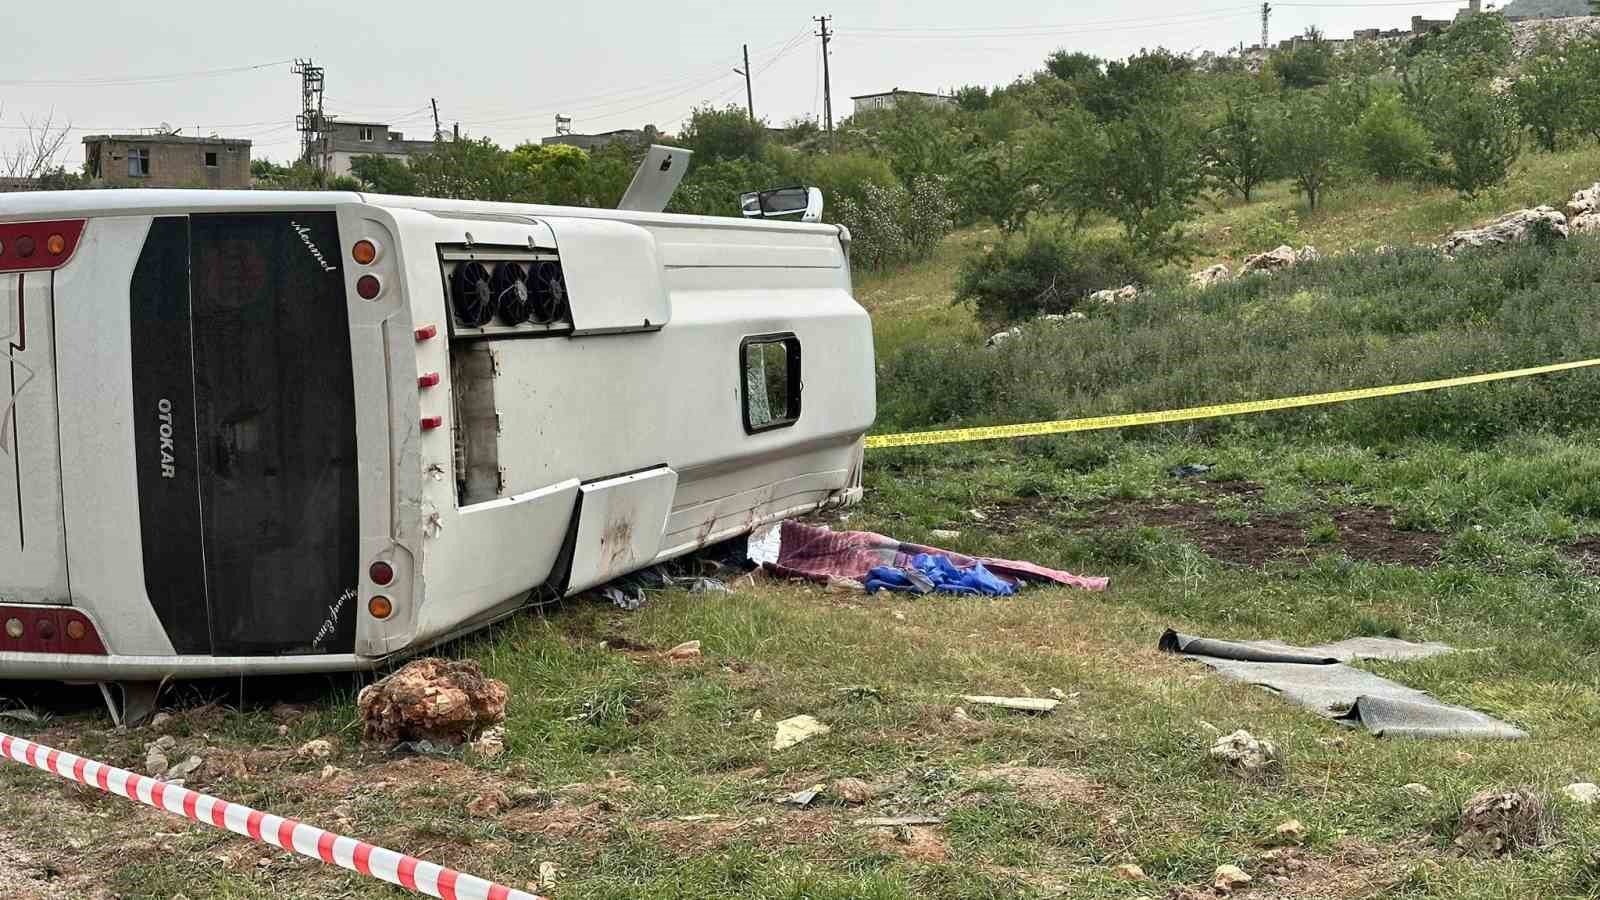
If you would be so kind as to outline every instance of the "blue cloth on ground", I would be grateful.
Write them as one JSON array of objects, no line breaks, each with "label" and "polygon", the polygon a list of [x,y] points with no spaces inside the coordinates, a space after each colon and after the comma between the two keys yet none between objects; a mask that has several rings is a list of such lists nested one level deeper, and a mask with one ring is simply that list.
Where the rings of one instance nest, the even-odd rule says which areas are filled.
[{"label": "blue cloth on ground", "polygon": [[990,572],[980,563],[966,569],[958,567],[946,556],[938,554],[920,554],[912,558],[908,567],[877,566],[869,571],[864,585],[868,593],[876,593],[879,589],[920,594],[935,592],[967,595],[1010,596],[1016,593],[1017,587]]}]

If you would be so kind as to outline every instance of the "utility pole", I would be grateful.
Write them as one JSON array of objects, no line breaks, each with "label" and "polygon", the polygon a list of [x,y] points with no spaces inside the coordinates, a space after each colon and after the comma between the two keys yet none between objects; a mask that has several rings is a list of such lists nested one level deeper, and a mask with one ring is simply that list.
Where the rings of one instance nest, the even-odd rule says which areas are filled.
[{"label": "utility pole", "polygon": [[442,129],[439,117],[437,98],[431,98],[432,111],[434,124],[435,124],[434,141],[437,142],[442,139]]},{"label": "utility pole", "polygon": [[1272,9],[1268,2],[1263,2],[1261,8],[1261,46],[1264,52],[1269,49],[1269,19]]},{"label": "utility pole", "polygon": [[828,48],[832,33],[829,29],[832,16],[813,17],[820,25],[820,31],[817,35],[822,39],[822,56],[824,80],[824,102],[826,130],[831,140],[833,133],[833,113],[831,103],[831,81],[829,67],[829,52]]},{"label": "utility pole", "polygon": [[744,69],[734,68],[734,72],[744,76],[747,86],[747,107],[751,123],[755,124],[755,117],[753,107],[753,98],[752,75],[749,61],[748,44],[743,46]]},{"label": "utility pole", "polygon": [[[325,129],[323,109],[323,95],[325,80],[325,72],[323,68],[314,65],[312,59],[295,59],[291,72],[301,77],[301,110],[296,119],[296,126],[302,137],[302,160],[309,165],[314,165],[321,172],[324,155],[318,145],[322,142]],[[313,150],[316,150],[316,157],[313,161]]]}]

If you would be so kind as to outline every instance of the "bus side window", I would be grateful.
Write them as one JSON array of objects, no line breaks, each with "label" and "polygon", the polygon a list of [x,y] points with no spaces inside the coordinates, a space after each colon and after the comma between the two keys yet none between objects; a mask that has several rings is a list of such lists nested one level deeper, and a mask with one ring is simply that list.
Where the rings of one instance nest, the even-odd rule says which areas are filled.
[{"label": "bus side window", "polygon": [[743,422],[746,432],[752,434],[793,425],[800,416],[802,387],[801,346],[797,337],[791,333],[748,337],[741,344],[740,359],[743,402]]}]

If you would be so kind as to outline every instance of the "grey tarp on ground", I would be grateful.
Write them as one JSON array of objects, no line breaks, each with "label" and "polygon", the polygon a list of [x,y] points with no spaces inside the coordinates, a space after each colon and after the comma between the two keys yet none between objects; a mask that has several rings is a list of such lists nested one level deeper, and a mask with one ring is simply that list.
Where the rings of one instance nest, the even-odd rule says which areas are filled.
[{"label": "grey tarp on ground", "polygon": [[1321,715],[1351,725],[1361,724],[1376,735],[1421,738],[1473,737],[1511,739],[1527,737],[1522,731],[1474,710],[1444,704],[1430,695],[1344,663],[1357,659],[1412,660],[1453,652],[1446,644],[1416,644],[1389,638],[1357,638],[1326,645],[1296,647],[1274,641],[1227,641],[1182,634],[1169,629],[1161,638],[1160,649],[1203,662],[1228,678],[1271,689]]}]

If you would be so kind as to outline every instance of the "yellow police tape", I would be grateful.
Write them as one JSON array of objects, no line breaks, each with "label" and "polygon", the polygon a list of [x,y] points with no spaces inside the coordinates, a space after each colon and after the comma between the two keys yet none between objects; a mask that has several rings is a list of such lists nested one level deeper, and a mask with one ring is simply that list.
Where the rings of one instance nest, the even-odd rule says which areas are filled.
[{"label": "yellow police tape", "polygon": [[1537,367],[1406,384],[1162,411],[1021,424],[868,436],[865,443],[869,450],[1038,436],[1149,425],[1241,415],[1430,391],[1460,386],[1520,378],[1600,366],[1600,358]]}]

